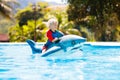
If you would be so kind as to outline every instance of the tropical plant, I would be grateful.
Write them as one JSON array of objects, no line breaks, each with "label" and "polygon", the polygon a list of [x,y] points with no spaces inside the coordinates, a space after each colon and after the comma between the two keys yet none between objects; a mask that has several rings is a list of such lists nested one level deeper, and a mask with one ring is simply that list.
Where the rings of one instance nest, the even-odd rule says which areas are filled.
[{"label": "tropical plant", "polygon": [[[17,26],[16,24],[13,28],[12,26],[9,31],[10,39],[11,42],[16,42],[14,41],[19,42],[23,42],[27,39],[30,39],[35,40],[36,37],[36,41],[46,41],[45,33],[47,29],[46,25],[43,21],[43,16],[44,18],[43,11],[44,7],[45,9],[44,4],[42,6],[40,10],[39,9],[35,11],[32,10],[32,4],[31,4],[29,5],[23,9],[18,11],[16,14],[16,16],[15,16],[17,20]],[[41,5],[40,3],[39,5]],[[18,37],[15,37],[16,36]]]},{"label": "tropical plant", "polygon": [[[106,34],[106,30],[112,26],[117,27],[115,26],[119,25],[120,19],[120,0],[68,0],[69,6],[68,11],[67,9],[68,16],[68,20],[70,21],[74,21],[75,25],[76,23],[76,28],[79,29],[81,29],[77,26],[81,25],[84,26],[90,30],[88,31],[91,31],[95,33],[96,40],[104,40],[101,38],[106,37],[108,36],[106,35],[107,36],[103,35]],[[108,34],[112,34],[113,31],[114,33],[115,28],[112,27],[110,31],[112,31]],[[117,20],[118,23],[115,25],[112,24],[117,22],[116,21]],[[115,16],[117,19],[114,21],[113,20]],[[115,14],[114,16],[112,15]],[[112,18],[112,22],[111,20]],[[113,36],[115,36],[114,34]]]},{"label": "tropical plant", "polygon": [[[34,21],[33,20],[29,20],[27,23],[27,25],[23,25],[21,28],[18,23],[17,25],[16,25],[12,27],[10,27],[9,31],[10,41],[13,42],[24,42],[28,39],[30,39],[34,40]],[[47,28],[45,24],[46,23],[44,23],[40,20],[37,21],[38,26],[37,24],[36,35],[36,41],[40,41],[43,42],[47,40],[45,36]]]},{"label": "tropical plant", "polygon": [[[22,28],[22,26],[27,24],[27,21],[32,20],[36,20],[44,16],[43,15],[41,12],[41,9],[36,10],[38,9],[32,10],[32,4],[31,4],[29,5],[25,8],[21,10],[18,10],[17,14],[15,15],[17,16],[15,16],[18,21],[19,24]],[[36,6],[35,5],[35,7],[36,7]],[[34,15],[34,16],[33,17],[33,15]]]}]

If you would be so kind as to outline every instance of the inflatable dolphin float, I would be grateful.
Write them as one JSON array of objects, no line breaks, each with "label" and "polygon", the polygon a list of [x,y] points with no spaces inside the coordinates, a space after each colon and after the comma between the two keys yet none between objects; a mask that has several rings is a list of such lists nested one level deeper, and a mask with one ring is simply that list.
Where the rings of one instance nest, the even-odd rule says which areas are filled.
[{"label": "inflatable dolphin float", "polygon": [[76,35],[63,35],[65,36],[61,37],[59,42],[57,43],[52,43],[54,44],[49,46],[51,47],[46,51],[42,53],[42,50],[41,49],[36,47],[36,43],[32,40],[29,39],[26,41],[29,45],[31,49],[33,54],[38,54],[38,52],[41,56],[42,57],[50,56],[51,55],[55,55],[56,53],[57,52],[61,50],[65,52],[67,51],[67,48],[72,47],[74,50],[77,46],[76,45],[80,44],[86,41],[86,38],[81,37]]}]

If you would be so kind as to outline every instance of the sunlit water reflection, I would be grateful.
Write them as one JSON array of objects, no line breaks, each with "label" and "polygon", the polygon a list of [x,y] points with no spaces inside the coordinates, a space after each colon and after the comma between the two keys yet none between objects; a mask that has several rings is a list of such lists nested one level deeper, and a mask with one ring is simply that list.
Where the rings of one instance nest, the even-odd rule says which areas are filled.
[{"label": "sunlit water reflection", "polygon": [[[120,47],[97,47],[86,45],[85,45],[80,49],[78,49],[66,52],[67,55],[61,57],[59,54],[59,56],[49,57],[40,57],[40,55],[39,54],[33,55],[32,54],[29,46],[25,43],[20,43],[16,44],[10,43],[12,44],[0,44],[0,80],[120,80],[120,57]],[[41,46],[42,46],[42,44],[38,45]]]}]

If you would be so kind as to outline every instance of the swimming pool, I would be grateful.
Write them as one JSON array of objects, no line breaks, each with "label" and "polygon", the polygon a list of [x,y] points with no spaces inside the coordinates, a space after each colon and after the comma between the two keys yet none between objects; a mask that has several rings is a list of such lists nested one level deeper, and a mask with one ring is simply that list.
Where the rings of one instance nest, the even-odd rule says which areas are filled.
[{"label": "swimming pool", "polygon": [[[70,51],[68,51],[67,55],[60,57],[62,56],[46,57],[40,57],[39,54],[34,55],[33,56],[29,47],[26,43],[0,43],[0,80],[120,80],[120,43],[110,42],[105,42],[107,43],[101,42],[96,42],[90,43],[92,42],[86,42],[81,48],[76,50]],[[44,44],[42,43],[38,43],[39,46],[41,46]]]}]

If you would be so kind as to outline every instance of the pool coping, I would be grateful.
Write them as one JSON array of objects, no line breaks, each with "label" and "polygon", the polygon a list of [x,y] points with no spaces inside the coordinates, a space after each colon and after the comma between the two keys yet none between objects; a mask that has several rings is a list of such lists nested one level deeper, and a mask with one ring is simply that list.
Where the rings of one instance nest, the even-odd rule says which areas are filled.
[{"label": "pool coping", "polygon": [[85,45],[98,46],[120,46],[120,42],[85,42],[84,45]]},{"label": "pool coping", "polygon": [[[84,42],[83,45],[92,46],[120,46],[120,42]],[[27,45],[27,43],[25,42],[4,42],[6,43],[0,42],[0,45],[9,45],[7,44],[12,45]],[[46,42],[35,42],[38,44],[42,45]]]}]

